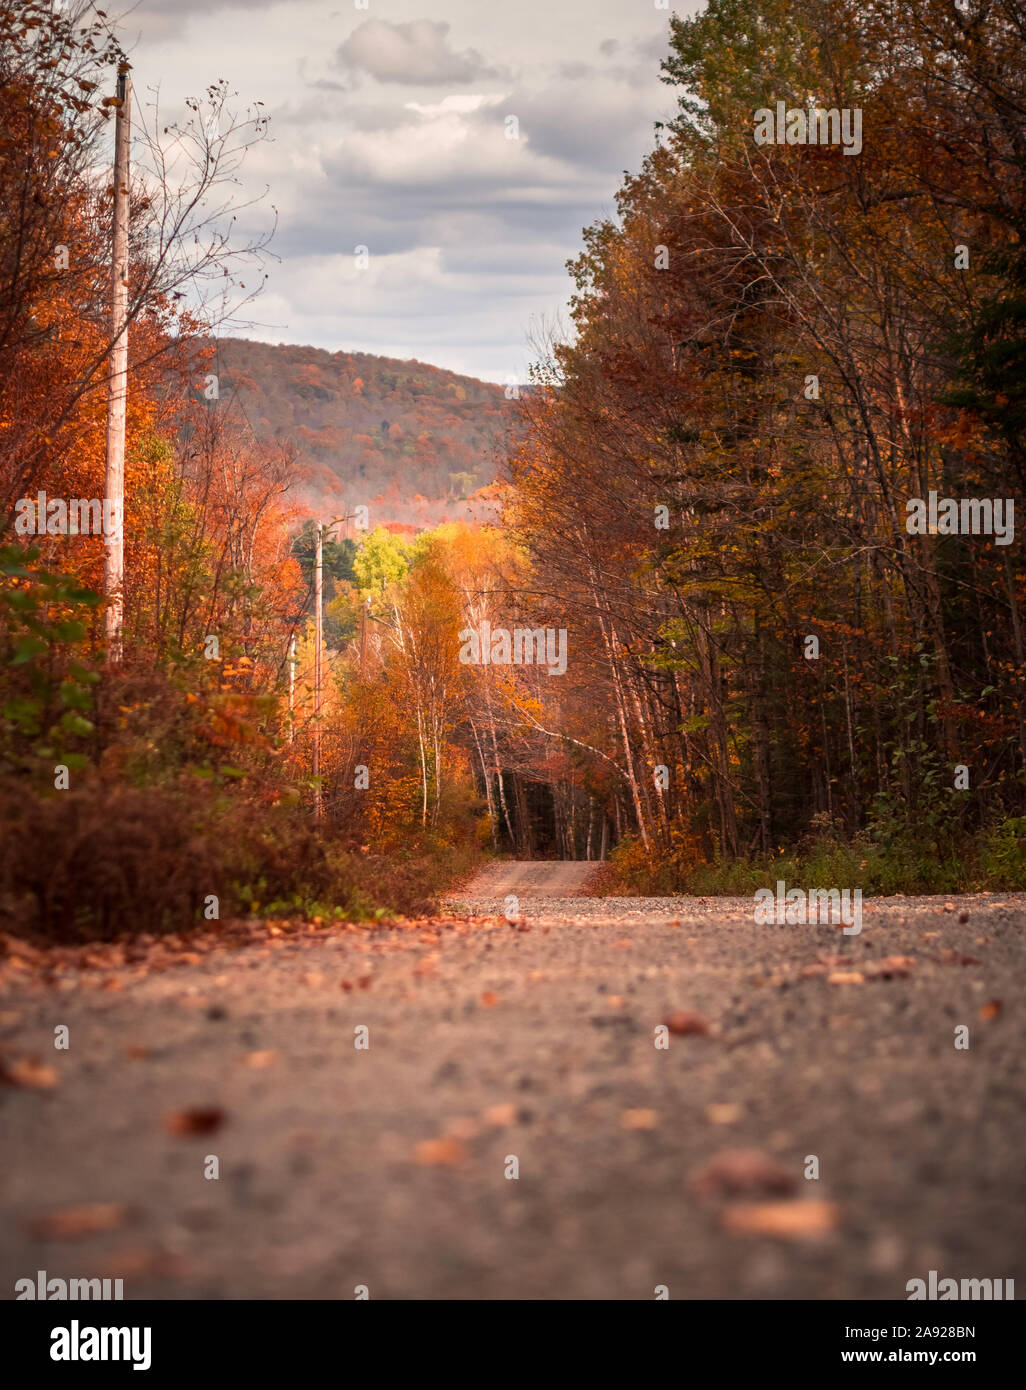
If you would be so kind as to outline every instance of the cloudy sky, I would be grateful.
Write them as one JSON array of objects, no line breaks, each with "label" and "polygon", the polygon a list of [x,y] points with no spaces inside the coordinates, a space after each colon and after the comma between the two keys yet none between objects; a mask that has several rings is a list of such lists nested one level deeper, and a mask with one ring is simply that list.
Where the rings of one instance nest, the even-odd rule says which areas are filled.
[{"label": "cloudy sky", "polygon": [[[133,62],[137,101],[156,80],[165,111],[224,77],[238,94],[235,105],[264,101],[273,139],[250,152],[242,175],[247,193],[267,185],[280,217],[267,289],[251,315],[262,322],[245,336],[423,360],[495,381],[523,380],[532,357],[531,338],[559,315],[572,288],[564,263],[580,249],[582,227],[612,210],[623,170],[636,168],[653,143],[653,122],[674,115],[675,95],[659,81],[659,61],[666,55],[669,13],[653,0],[207,0],[139,0],[120,26]],[[358,245],[369,249],[369,266],[361,272],[353,254]],[[674,0],[679,13],[693,13],[700,0]],[[506,137],[515,116],[520,138]]]}]

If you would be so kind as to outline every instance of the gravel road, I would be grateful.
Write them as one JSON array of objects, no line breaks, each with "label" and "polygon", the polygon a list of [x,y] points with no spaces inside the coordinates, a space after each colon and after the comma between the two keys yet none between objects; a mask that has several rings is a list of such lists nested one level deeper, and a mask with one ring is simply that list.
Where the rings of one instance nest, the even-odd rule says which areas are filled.
[{"label": "gravel road", "polygon": [[[825,926],[755,926],[752,901],[533,897],[520,884],[521,921],[450,916],[425,926],[289,930],[242,949],[183,959],[165,971],[65,969],[54,983],[11,986],[0,996],[0,1052],[53,1067],[55,1085],[0,1084],[3,1139],[0,1285],[11,1298],[18,1277],[122,1277],[128,1298],[351,1297],[362,1284],[373,1298],[651,1299],[660,1284],[675,1298],[904,1298],[906,1281],[929,1275],[1026,1280],[1026,1192],[1023,1028],[1026,894],[867,901],[859,937]],[[473,907],[501,913],[507,878],[471,886]],[[53,1049],[55,1026],[70,1028],[69,1050]],[[968,1049],[954,1047],[958,1026],[966,1025]],[[216,1155],[220,1177],[203,1176]]]},{"label": "gravel road", "polygon": [[457,894],[463,904],[474,910],[505,912],[504,900],[509,895],[530,900],[570,898],[585,893],[599,866],[596,862],[544,861],[499,861],[487,865]]}]

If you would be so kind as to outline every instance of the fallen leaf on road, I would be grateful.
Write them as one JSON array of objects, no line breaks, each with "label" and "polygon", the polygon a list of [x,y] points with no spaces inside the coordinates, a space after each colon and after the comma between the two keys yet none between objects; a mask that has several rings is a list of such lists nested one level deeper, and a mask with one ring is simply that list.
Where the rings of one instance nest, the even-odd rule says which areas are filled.
[{"label": "fallen leaf on road", "polygon": [[275,1050],[251,1051],[241,1059],[245,1065],[255,1069],[264,1069],[273,1065],[277,1060],[278,1054]]},{"label": "fallen leaf on road", "polygon": [[1002,1001],[996,999],[987,1002],[979,1009],[979,1018],[983,1021],[991,1021],[1000,1017],[1003,1008]]},{"label": "fallen leaf on road", "polygon": [[0,1060],[0,1081],[12,1086],[36,1089],[50,1089],[58,1085],[58,1074],[52,1066],[42,1063],[36,1057],[26,1057],[18,1059]]},{"label": "fallen leaf on road", "polygon": [[466,1148],[459,1138],[444,1138],[419,1142],[414,1149],[417,1163],[428,1166],[455,1166],[463,1163],[466,1158]]},{"label": "fallen leaf on road", "polygon": [[656,1111],[651,1109],[627,1109],[621,1113],[621,1128],[628,1130],[651,1130],[656,1128],[658,1120],[658,1115]]},{"label": "fallen leaf on road", "polygon": [[938,955],[932,958],[939,963],[964,966],[969,965],[977,965],[981,963],[978,959],[950,949],[945,949]]},{"label": "fallen leaf on road", "polygon": [[906,956],[893,956],[884,958],[878,961],[867,963],[863,968],[863,972],[866,978],[875,979],[907,978],[915,962],[913,958]]},{"label": "fallen leaf on road", "polygon": [[668,1014],[661,1021],[671,1034],[681,1036],[692,1035],[707,1036],[710,1031],[709,1023],[704,1017],[697,1013],[686,1011],[675,1011]]},{"label": "fallen leaf on road", "polygon": [[709,1162],[694,1170],[689,1179],[689,1188],[698,1195],[707,1197],[750,1191],[754,1192],[785,1193],[794,1189],[796,1180],[790,1169],[784,1167],[770,1155],[755,1149],[728,1149],[716,1154]]},{"label": "fallen leaf on road", "polygon": [[507,1127],[516,1124],[516,1106],[510,1102],[489,1107],[483,1112],[483,1119],[486,1124],[498,1127]]},{"label": "fallen leaf on road", "polygon": [[498,996],[489,990],[481,994],[480,1000],[481,1004],[486,1007],[492,1007],[498,1003]]},{"label": "fallen leaf on road", "polygon": [[837,985],[858,984],[864,983],[864,975],[858,971],[833,971],[827,978],[828,983]]},{"label": "fallen leaf on road", "polygon": [[164,1125],[169,1133],[180,1136],[195,1136],[209,1134],[220,1128],[225,1118],[225,1112],[218,1108],[205,1108],[199,1107],[170,1113],[164,1117]]},{"label": "fallen leaf on road", "polygon": [[56,1210],[35,1218],[27,1224],[29,1232],[38,1239],[70,1239],[119,1228],[127,1220],[128,1208],[120,1203],[95,1203]]},{"label": "fallen leaf on road", "polygon": [[707,1120],[711,1123],[721,1125],[729,1125],[738,1121],[743,1114],[741,1106],[731,1103],[714,1104],[707,1105],[705,1113]]},{"label": "fallen leaf on road", "polygon": [[734,1234],[773,1237],[789,1240],[802,1240],[818,1238],[836,1229],[839,1222],[839,1210],[834,1203],[818,1199],[767,1203],[731,1203],[722,1210],[721,1221],[724,1229]]}]

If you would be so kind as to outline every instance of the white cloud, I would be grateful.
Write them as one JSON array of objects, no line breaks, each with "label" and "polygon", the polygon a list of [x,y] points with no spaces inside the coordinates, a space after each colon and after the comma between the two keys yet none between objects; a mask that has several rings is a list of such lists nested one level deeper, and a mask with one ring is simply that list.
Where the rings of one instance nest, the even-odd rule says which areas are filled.
[{"label": "white cloud", "polygon": [[366,73],[381,82],[420,85],[468,82],[479,78],[499,75],[474,48],[456,52],[448,43],[449,22],[423,19],[405,23],[369,20],[358,27],[338,48],[335,60],[342,69]]}]

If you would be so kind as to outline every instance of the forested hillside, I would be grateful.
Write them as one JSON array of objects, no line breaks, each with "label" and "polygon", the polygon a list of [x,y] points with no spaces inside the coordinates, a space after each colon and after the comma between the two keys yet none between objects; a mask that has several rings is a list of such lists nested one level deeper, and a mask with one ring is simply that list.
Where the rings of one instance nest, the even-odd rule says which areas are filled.
[{"label": "forested hillside", "polygon": [[413,360],[402,361],[361,352],[333,351],[285,344],[271,345],[239,339],[220,339],[216,351],[222,394],[237,400],[258,437],[291,441],[297,452],[296,489],[313,501],[343,496],[347,504],[367,504],[379,498],[378,520],[437,522],[446,508],[426,503],[458,503],[497,478],[510,410],[503,388]]}]

